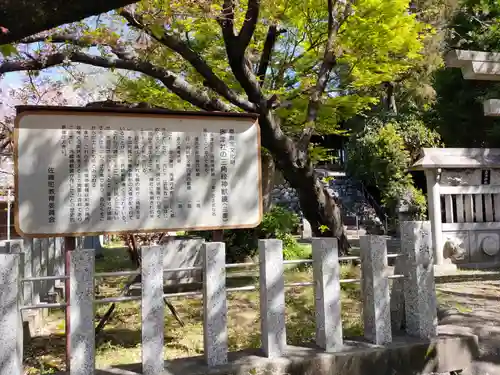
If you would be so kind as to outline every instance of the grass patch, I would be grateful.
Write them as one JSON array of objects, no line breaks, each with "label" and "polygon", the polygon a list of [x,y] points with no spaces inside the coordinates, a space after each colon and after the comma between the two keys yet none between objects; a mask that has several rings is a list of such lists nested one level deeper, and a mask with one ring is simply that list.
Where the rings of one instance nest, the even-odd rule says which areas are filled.
[{"label": "grass patch", "polygon": [[[140,302],[127,302],[117,304],[114,314],[96,343],[96,367],[101,368],[115,365],[141,362]],[[203,351],[202,298],[186,297],[170,299],[186,326],[182,328],[166,308],[165,313],[165,353],[166,359],[180,358],[201,355]],[[259,291],[228,293],[228,322],[229,350],[234,351],[246,348],[257,348],[261,347],[260,336]],[[61,312],[48,317],[48,324],[51,328],[48,334],[33,339],[30,343],[26,343],[25,360],[29,375],[36,374],[44,375],[56,370],[64,370],[65,349],[63,316]],[[292,287],[286,289],[286,317],[288,344],[301,346],[315,341],[314,293],[311,287]],[[342,285],[342,301],[343,327],[345,336],[357,336],[363,332],[359,285],[352,284]],[[96,261],[96,272],[132,269],[126,250],[118,248],[106,248],[102,259]],[[228,272],[227,286],[258,285],[258,273],[255,269],[237,273]],[[285,275],[285,283],[313,281],[312,268],[308,266],[296,266],[288,266]],[[127,277],[102,279],[99,284],[99,298],[117,296]],[[342,278],[359,278],[359,268],[344,265],[342,269]],[[109,305],[98,305],[96,309],[96,322],[106,311]],[[306,252],[310,246],[305,245],[302,250]]]},{"label": "grass patch", "polygon": [[436,297],[439,305],[447,309],[455,309],[458,313],[465,314],[473,312],[472,308],[456,301],[455,301],[453,296],[448,293],[444,291],[438,290],[436,290]]}]

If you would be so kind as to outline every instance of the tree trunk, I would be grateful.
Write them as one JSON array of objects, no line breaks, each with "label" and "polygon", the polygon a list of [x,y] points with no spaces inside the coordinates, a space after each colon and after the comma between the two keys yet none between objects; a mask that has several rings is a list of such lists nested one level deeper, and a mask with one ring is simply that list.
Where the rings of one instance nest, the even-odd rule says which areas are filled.
[{"label": "tree trunk", "polygon": [[386,107],[387,112],[392,114],[397,115],[398,113],[395,95],[395,84],[392,82],[387,82],[385,83],[386,89],[386,95],[385,99]]},{"label": "tree trunk", "polygon": [[348,254],[349,244],[345,232],[339,203],[330,195],[315,174],[313,166],[306,152],[299,150],[296,143],[282,132],[277,118],[269,111],[265,111],[260,117],[262,145],[271,152],[277,168],[282,172],[285,178],[299,194],[301,208],[304,215],[311,225],[314,237],[336,237],[339,241],[339,253],[343,255]]},{"label": "tree trunk", "polygon": [[0,26],[8,30],[0,32],[0,44],[6,44],[11,43],[32,35],[61,25],[78,21],[94,15],[105,13],[111,10],[119,8],[135,2],[135,0],[76,0],[72,1],[58,0],[43,0],[39,1],[25,0],[0,0]]},{"label": "tree trunk", "polygon": [[285,177],[290,183],[292,187],[296,189],[299,195],[301,208],[304,215],[311,225],[313,231],[313,235],[317,237],[336,237],[339,241],[339,252],[343,255],[348,254],[349,244],[345,232],[340,206],[336,200],[330,195],[314,173],[313,165],[309,165],[303,168],[291,167],[283,168],[282,171]]},{"label": "tree trunk", "polygon": [[267,150],[263,150],[261,154],[262,168],[262,185],[263,207],[263,211],[264,213],[268,212],[271,208],[272,204],[271,194],[274,187],[275,169],[275,165],[271,154]]}]

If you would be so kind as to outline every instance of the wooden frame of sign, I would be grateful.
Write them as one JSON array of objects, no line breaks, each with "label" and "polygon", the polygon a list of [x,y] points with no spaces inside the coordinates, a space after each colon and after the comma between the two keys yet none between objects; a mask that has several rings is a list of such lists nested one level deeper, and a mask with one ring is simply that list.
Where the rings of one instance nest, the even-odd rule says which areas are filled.
[{"label": "wooden frame of sign", "polygon": [[17,110],[14,134],[15,182],[16,186],[15,227],[19,234],[29,237],[77,236],[110,233],[162,232],[184,230],[217,230],[256,227],[262,220],[262,201],[260,143],[260,132],[257,115],[234,113],[186,112],[151,109],[21,106]]}]

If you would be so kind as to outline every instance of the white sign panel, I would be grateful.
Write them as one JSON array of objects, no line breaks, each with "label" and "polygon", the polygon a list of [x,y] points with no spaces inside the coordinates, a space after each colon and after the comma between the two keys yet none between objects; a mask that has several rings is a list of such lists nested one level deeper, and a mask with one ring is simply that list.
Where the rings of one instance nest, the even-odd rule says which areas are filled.
[{"label": "white sign panel", "polygon": [[20,234],[31,236],[97,234],[102,233],[221,229],[254,227],[261,222],[262,205],[259,127],[255,118],[244,116],[124,113],[80,111],[46,110],[40,108],[19,113],[16,122],[16,227]]}]

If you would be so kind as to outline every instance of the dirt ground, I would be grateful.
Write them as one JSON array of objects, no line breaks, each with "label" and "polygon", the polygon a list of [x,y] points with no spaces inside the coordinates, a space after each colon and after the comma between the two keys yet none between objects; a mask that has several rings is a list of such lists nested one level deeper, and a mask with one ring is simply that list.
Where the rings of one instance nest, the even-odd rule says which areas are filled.
[{"label": "dirt ground", "polygon": [[460,271],[454,275],[436,277],[436,285],[438,300],[441,306],[440,332],[471,333],[478,336],[480,348],[480,357],[469,369],[465,369],[463,375],[500,375],[500,270],[487,272],[474,272]]}]

